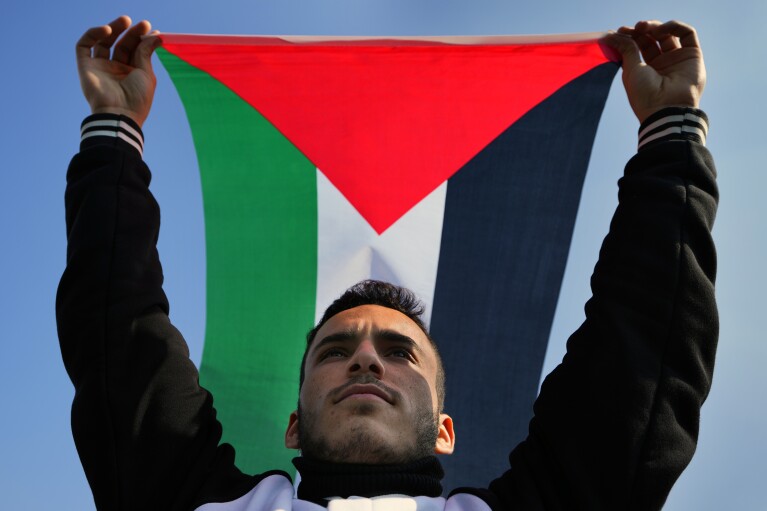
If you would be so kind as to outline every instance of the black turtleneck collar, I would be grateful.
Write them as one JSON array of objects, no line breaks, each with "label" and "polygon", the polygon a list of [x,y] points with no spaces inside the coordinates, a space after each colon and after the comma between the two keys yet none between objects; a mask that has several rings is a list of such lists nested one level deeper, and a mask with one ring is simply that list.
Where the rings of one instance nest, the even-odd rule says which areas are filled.
[{"label": "black turtleneck collar", "polygon": [[401,494],[411,496],[420,496],[439,497],[442,492],[441,478],[445,475],[440,463],[434,455],[410,463],[389,465],[346,464],[325,462],[299,457],[292,460],[301,477],[297,495],[299,499],[317,502],[329,497],[341,497],[346,498],[351,496],[370,497],[392,494]]}]

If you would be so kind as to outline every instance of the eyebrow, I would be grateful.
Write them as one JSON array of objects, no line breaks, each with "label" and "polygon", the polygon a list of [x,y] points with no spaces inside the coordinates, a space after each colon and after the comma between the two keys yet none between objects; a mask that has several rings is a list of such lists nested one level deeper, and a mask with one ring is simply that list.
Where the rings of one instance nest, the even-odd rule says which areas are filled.
[{"label": "eyebrow", "polygon": [[[394,330],[389,329],[373,330],[372,336],[374,340],[382,340],[390,343],[394,343],[404,345],[419,353],[423,353],[421,347],[410,337]],[[315,343],[312,350],[316,353],[325,345],[338,343],[343,344],[353,342],[357,342],[363,335],[362,331],[354,329],[350,329],[330,334]]]}]

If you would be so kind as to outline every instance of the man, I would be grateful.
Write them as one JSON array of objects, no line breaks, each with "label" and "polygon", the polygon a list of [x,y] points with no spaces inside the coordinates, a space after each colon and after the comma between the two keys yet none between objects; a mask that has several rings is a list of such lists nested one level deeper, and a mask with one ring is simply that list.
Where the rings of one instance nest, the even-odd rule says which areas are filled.
[{"label": "man", "polygon": [[211,396],[200,387],[183,339],[170,323],[156,247],[160,213],[148,189],[150,173],[141,160],[143,123],[149,114],[155,83],[150,58],[160,39],[146,21],[131,27],[130,18],[124,17],[86,32],[76,46],[82,88],[94,114],[83,122],[81,151],[70,164],[66,196],[69,253],[56,304],[64,362],[76,388],[72,431],[99,509],[311,510],[402,509],[540,510],[659,509],[696,447],[699,409],[710,388],[718,326],[713,288],[715,255],[710,235],[717,198],[713,163],[704,145],[708,120],[697,108],[706,78],[696,31],[680,22],[642,22],[607,36],[605,41],[623,55],[623,80],[631,106],[641,123],[639,152],[628,164],[620,186],[620,201],[592,280],[593,296],[586,305],[586,321],[571,337],[564,362],[546,379],[536,404],[528,438],[510,453],[510,469],[484,489],[462,488],[442,499],[440,463],[431,454],[450,454],[456,441],[450,417],[442,412],[442,370],[437,349],[419,319],[418,303],[403,289],[371,281],[355,286],[334,303],[308,338],[298,408],[289,418],[285,444],[304,453],[295,461],[302,478],[296,497],[288,475],[278,471],[249,476],[236,469],[232,447],[223,443]]}]

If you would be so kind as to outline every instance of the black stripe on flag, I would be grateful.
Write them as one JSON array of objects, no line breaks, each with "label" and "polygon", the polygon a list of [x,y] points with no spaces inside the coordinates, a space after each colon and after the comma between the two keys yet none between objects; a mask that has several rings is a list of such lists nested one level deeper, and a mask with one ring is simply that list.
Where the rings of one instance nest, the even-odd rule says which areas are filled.
[{"label": "black stripe on flag", "polygon": [[508,455],[512,448],[526,437],[568,253],[581,192],[597,126],[617,65],[607,62],[569,83],[513,124],[449,180],[431,327],[443,357],[447,375],[446,412],[454,418],[457,434],[457,453],[441,458],[446,470],[445,490],[461,486],[485,487],[508,468]]}]

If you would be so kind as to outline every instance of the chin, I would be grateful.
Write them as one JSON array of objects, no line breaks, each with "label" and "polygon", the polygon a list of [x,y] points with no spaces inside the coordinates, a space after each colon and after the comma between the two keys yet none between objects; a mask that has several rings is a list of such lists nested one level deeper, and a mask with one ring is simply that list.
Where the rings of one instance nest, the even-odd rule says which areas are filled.
[{"label": "chin", "polygon": [[438,430],[434,416],[428,411],[413,417],[404,417],[399,414],[389,405],[383,406],[375,400],[358,400],[344,403],[332,415],[321,418],[299,406],[299,442],[303,455],[308,458],[339,463],[372,464],[396,464],[408,462],[423,458],[433,454]]},{"label": "chin", "polygon": [[390,464],[401,463],[412,460],[415,450],[411,445],[404,446],[401,439],[390,438],[392,429],[381,430],[381,424],[360,424],[356,421],[350,421],[349,427],[336,430],[331,438],[325,437],[304,438],[301,442],[302,454],[307,457],[331,462],[342,463],[367,464]]}]

